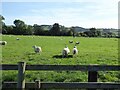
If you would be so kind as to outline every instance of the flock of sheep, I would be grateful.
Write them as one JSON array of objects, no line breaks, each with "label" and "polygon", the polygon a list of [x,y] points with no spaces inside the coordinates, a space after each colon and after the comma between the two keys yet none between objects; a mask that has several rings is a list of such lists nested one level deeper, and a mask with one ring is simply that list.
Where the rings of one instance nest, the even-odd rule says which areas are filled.
[{"label": "flock of sheep", "polygon": [[[70,49],[66,46],[62,51],[62,58],[67,57],[68,57],[69,52],[70,54]],[[74,46],[74,48],[72,50],[73,57],[78,55],[78,51],[77,46]]]},{"label": "flock of sheep", "polygon": [[[0,41],[0,45],[6,45],[7,43],[7,41]],[[16,40],[20,40],[20,38],[16,38]]]},{"label": "flock of sheep", "polygon": [[[65,45],[65,48],[63,48],[62,53],[62,58],[67,57],[68,57],[69,52],[70,54],[70,50],[67,45],[66,47]],[[80,44],[80,42],[76,42],[74,48],[72,49],[72,53],[73,57],[78,55],[78,50],[76,45],[79,44]],[[73,41],[69,41],[69,43],[73,43]]]},{"label": "flock of sheep", "polygon": [[[65,46],[62,51],[62,58],[66,58],[65,57],[67,58],[69,53],[70,53],[70,48],[69,50],[68,46],[65,45]],[[80,44],[80,42],[76,42],[74,48],[72,49],[72,53],[73,57],[78,55],[78,50],[76,45],[79,44]],[[31,47],[33,47],[34,48],[34,52],[37,53],[41,53],[42,52],[42,48],[39,46],[35,46],[37,45]],[[69,41],[69,43],[73,43],[73,41]]]},{"label": "flock of sheep", "polygon": [[[65,57],[67,58],[69,53],[70,53],[70,50],[66,44],[62,51],[62,58],[66,58]],[[75,46],[73,47],[72,52],[73,57],[78,55],[78,50],[76,45],[81,43],[79,42],[75,42]],[[39,46],[33,45],[35,46],[31,46],[34,48],[34,52],[37,53],[41,53],[42,52],[42,48]],[[8,43],[5,41],[0,41],[0,45],[6,45]],[[72,39],[71,41],[70,39],[69,43],[73,43]],[[18,38],[16,38],[16,40],[21,40]]]}]

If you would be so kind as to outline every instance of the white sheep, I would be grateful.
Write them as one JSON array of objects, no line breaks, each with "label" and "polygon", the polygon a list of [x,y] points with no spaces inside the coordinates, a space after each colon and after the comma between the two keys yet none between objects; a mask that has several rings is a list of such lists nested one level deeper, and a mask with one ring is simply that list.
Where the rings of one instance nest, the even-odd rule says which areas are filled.
[{"label": "white sheep", "polygon": [[73,40],[70,40],[69,43],[73,43]]},{"label": "white sheep", "polygon": [[68,55],[70,52],[69,48],[67,46],[63,49],[62,54],[62,58],[67,57],[68,57]]},{"label": "white sheep", "polygon": [[76,44],[80,44],[80,42],[76,42]]},{"label": "white sheep", "polygon": [[18,38],[16,38],[16,40],[21,40]]},{"label": "white sheep", "polygon": [[77,46],[74,46],[73,51],[72,49],[73,57],[78,55],[78,51]]},{"label": "white sheep", "polygon": [[34,49],[35,53],[41,53],[42,51],[41,47],[34,45],[36,46],[32,46]]},{"label": "white sheep", "polygon": [[8,43],[5,41],[0,41],[0,45],[6,45]]}]

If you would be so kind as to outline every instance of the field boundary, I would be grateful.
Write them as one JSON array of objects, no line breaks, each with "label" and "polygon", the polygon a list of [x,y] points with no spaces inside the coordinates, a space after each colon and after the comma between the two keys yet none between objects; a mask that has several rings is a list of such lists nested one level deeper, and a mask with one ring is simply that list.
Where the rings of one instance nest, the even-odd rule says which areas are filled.
[{"label": "field boundary", "polygon": [[[67,89],[71,88],[75,89],[80,88],[89,88],[89,90],[96,90],[96,88],[100,88],[101,90],[101,88],[116,89],[120,89],[120,83],[118,82],[108,82],[110,83],[102,82],[97,82],[97,79],[98,71],[120,71],[120,65],[26,65],[26,63],[24,62],[18,62],[18,65],[10,64],[4,64],[0,65],[1,66],[3,67],[1,68],[0,69],[1,70],[18,70],[18,78],[17,82],[3,82],[2,84],[2,88],[40,88],[38,89],[43,88],[51,88],[55,89],[62,88]],[[65,70],[69,71],[67,70],[76,71],[88,71],[88,82],[74,82],[76,83],[70,82],[66,83],[62,82],[42,82],[39,80],[34,81],[36,82],[32,82],[26,83],[25,80],[25,71],[28,70],[33,70],[50,71],[56,71],[60,70],[61,71]]]}]

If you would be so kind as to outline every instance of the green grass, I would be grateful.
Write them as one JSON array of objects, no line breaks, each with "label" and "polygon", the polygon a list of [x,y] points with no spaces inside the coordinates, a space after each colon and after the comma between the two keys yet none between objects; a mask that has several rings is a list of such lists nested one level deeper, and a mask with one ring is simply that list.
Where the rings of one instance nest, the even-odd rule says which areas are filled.
[{"label": "green grass", "polygon": [[[2,40],[4,40],[8,42],[9,43],[5,46],[1,46],[0,47],[2,47],[2,64],[16,64],[21,61],[25,61],[28,64],[41,64],[68,65],[81,65],[98,64],[117,65],[118,63],[118,39],[116,38],[87,38],[79,37],[75,38],[71,37],[63,37],[43,36],[22,36],[6,35],[2,35]],[[58,72],[34,71],[35,72],[27,71],[26,74],[26,81],[33,81],[37,79],[41,79],[43,81],[50,82],[48,81],[65,82],[69,82],[83,81],[87,81],[87,72],[72,72],[68,71]],[[74,46],[74,44],[69,44],[69,40],[73,40],[74,42],[79,41],[81,42],[79,43],[81,44],[77,45],[79,52],[78,56],[74,58],[62,58],[60,57],[62,49],[64,48],[65,44],[67,44],[71,51]],[[105,72],[101,72],[99,76],[99,81],[117,81],[118,79],[118,75],[117,77],[118,72],[110,72],[106,73],[107,71]],[[16,81],[17,79],[17,72],[11,71],[3,71],[3,80],[6,81]],[[32,47],[33,45],[37,45],[42,47],[43,52],[40,54],[35,54],[33,49]],[[16,40],[16,38],[20,38],[20,40]],[[102,75],[102,73],[104,74],[106,75]],[[72,53],[69,54],[72,55]]]}]

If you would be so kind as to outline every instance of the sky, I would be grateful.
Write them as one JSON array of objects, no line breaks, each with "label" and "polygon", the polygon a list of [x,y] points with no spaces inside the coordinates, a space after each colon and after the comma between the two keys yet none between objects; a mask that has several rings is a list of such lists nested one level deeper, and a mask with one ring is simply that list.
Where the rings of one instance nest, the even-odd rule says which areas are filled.
[{"label": "sky", "polygon": [[89,28],[93,27],[98,28],[118,28],[118,4],[119,0],[2,0],[2,10],[0,11],[2,16],[6,19],[4,21],[6,25],[14,25],[13,22],[15,19],[19,19],[25,22],[26,24],[31,25],[37,24],[40,25],[46,24],[47,25],[53,25],[54,23],[58,23],[67,27],[76,26],[84,27],[85,28]]}]

